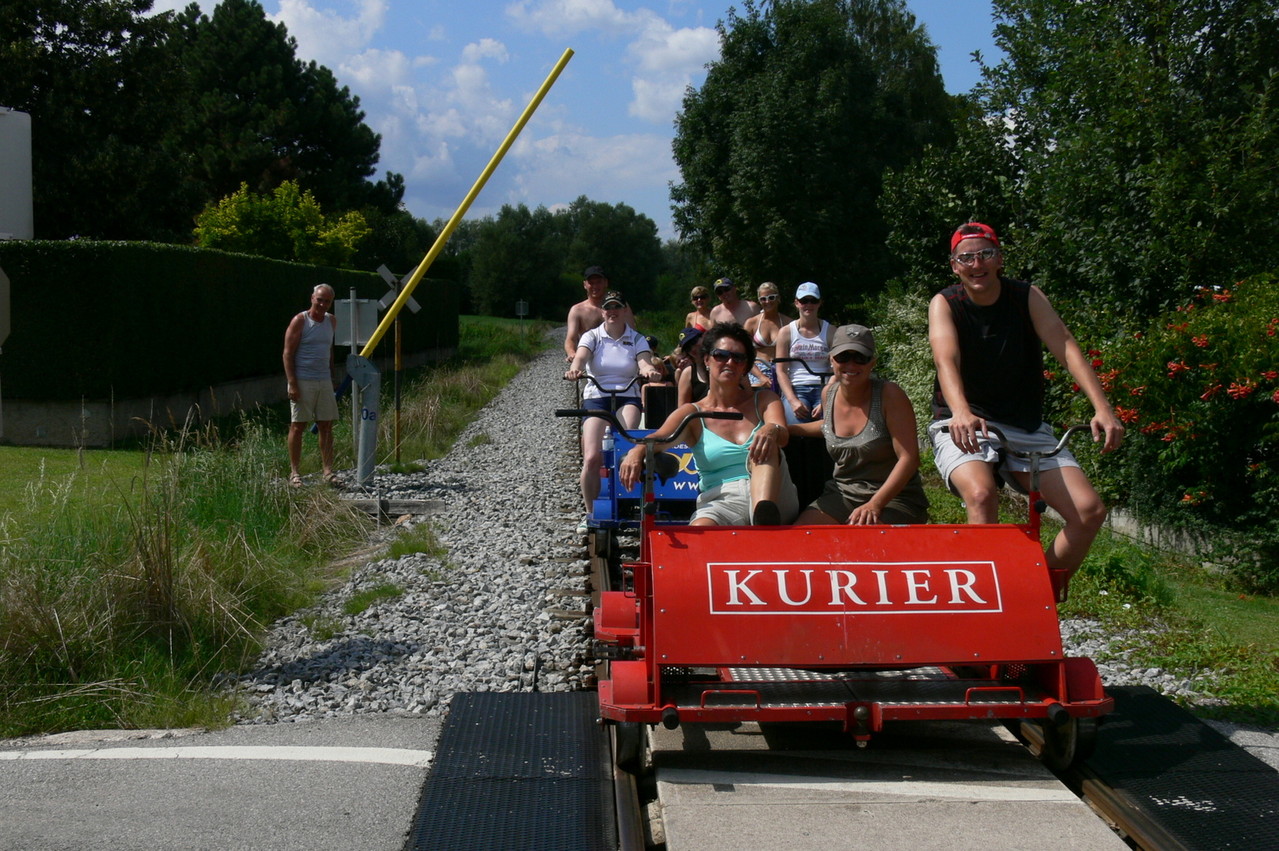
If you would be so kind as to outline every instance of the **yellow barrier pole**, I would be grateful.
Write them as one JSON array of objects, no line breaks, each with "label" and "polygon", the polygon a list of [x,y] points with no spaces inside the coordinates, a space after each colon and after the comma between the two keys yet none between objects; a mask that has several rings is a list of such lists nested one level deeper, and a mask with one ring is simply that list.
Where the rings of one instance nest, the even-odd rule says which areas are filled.
[{"label": "yellow barrier pole", "polygon": [[427,270],[434,261],[491,175],[573,55],[571,47],[565,51],[464,199],[440,234],[430,250],[402,288],[398,296],[359,355],[368,359]]}]

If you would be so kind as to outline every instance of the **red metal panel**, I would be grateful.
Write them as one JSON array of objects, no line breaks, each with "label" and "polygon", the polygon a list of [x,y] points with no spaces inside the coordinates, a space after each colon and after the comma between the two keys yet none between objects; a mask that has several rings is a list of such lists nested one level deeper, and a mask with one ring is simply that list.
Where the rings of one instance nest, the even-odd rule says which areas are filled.
[{"label": "red metal panel", "polygon": [[810,667],[901,666],[932,664],[981,664],[1007,661],[1062,660],[1062,649],[1053,593],[1039,542],[1019,526],[933,525],[904,527],[666,527],[650,535],[652,611],[644,641],[650,664]]}]

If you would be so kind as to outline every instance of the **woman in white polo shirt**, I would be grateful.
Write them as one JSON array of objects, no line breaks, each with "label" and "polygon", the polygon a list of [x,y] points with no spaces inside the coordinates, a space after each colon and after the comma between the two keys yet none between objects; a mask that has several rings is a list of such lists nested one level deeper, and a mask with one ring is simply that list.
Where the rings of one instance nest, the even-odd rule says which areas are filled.
[{"label": "woman in white polo shirt", "polygon": [[[612,410],[627,429],[638,426],[641,410],[640,387],[629,383],[639,374],[646,380],[660,378],[660,372],[654,364],[647,339],[624,321],[626,301],[618,291],[609,291],[603,298],[604,322],[583,334],[565,378],[573,380],[587,374],[594,378],[583,391],[583,407],[589,410]],[[580,476],[580,486],[586,514],[576,531],[585,535],[593,503],[600,490],[599,473],[603,458],[602,439],[607,422],[597,417],[587,417],[583,423],[581,437],[583,463]]]}]

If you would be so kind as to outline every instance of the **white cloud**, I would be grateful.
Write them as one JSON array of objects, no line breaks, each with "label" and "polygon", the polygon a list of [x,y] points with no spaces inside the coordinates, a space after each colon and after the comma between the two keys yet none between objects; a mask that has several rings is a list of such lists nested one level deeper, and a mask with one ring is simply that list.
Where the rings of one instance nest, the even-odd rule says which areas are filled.
[{"label": "white cloud", "polygon": [[384,24],[387,11],[387,0],[354,0],[351,4],[357,13],[352,17],[344,17],[331,10],[320,10],[305,0],[280,0],[278,14],[267,16],[269,20],[284,23],[290,35],[298,41],[299,53],[329,67],[337,69],[352,52],[368,45]]},{"label": "white cloud", "polygon": [[538,32],[549,37],[558,38],[589,30],[594,30],[614,34],[624,34],[635,29],[639,18],[653,14],[644,8],[633,15],[622,11],[610,0],[519,0],[506,7],[506,15],[521,29]]}]

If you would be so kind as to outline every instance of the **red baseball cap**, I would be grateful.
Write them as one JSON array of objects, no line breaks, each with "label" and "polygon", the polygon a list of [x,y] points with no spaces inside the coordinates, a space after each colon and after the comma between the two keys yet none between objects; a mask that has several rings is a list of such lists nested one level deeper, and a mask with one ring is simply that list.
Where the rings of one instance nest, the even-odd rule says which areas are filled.
[{"label": "red baseball cap", "polygon": [[951,236],[950,245],[952,253],[961,241],[968,238],[983,238],[992,242],[998,248],[1000,244],[994,229],[987,225],[977,222],[968,222],[958,227]]}]

